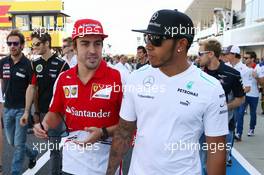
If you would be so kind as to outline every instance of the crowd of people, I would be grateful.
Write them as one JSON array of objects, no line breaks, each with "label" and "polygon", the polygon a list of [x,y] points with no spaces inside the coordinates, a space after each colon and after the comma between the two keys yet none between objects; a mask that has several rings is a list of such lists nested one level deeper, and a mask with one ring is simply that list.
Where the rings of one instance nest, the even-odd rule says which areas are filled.
[{"label": "crowd of people", "polygon": [[[62,56],[52,51],[51,38],[50,34],[39,30],[31,33],[33,55],[29,55],[30,59],[23,54],[25,43],[25,37],[17,30],[12,30],[7,37],[7,44],[9,48],[10,54],[0,60],[0,77],[1,81],[0,104],[0,112],[4,127],[4,132],[9,145],[14,147],[14,151],[10,174],[15,175],[22,174],[24,158],[29,157],[28,168],[33,169],[37,162],[38,150],[31,149],[26,142],[29,121],[32,114],[34,123],[33,132],[36,137],[48,140],[52,146],[50,154],[49,171],[51,175],[104,175],[115,175],[119,174],[140,175],[162,174],[167,175],[203,174],[224,175],[226,171],[226,166],[232,166],[231,151],[235,140],[242,141],[244,114],[248,104],[250,109],[250,128],[247,135],[251,137],[255,135],[256,119],[256,112],[259,99],[259,87],[264,86],[264,63],[256,63],[257,56],[255,52],[251,51],[242,56],[239,47],[232,45],[223,49],[220,42],[214,39],[208,39],[200,42],[198,56],[193,59],[188,59],[187,54],[194,38],[193,21],[185,14],[175,10],[160,10],[154,13],[146,30],[132,30],[144,34],[144,40],[147,46],[138,46],[136,52],[136,59],[121,55],[103,57],[102,52],[104,40],[108,35],[104,33],[103,26],[99,21],[91,19],[83,19],[75,21],[72,37],[63,39]],[[172,28],[184,27],[186,32],[168,32],[168,26]],[[62,150],[59,145],[64,137]],[[2,142],[2,132],[0,128],[0,142]],[[0,153],[2,153],[2,143],[0,143]],[[35,105],[32,113],[31,105]],[[186,146],[183,150],[182,143]]]}]

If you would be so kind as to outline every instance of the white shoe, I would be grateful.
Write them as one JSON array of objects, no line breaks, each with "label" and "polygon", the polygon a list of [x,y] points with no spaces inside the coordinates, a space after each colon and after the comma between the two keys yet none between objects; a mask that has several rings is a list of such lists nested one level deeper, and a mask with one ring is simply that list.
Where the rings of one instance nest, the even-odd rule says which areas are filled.
[{"label": "white shoe", "polygon": [[250,129],[248,133],[249,138],[250,136],[254,136],[255,134],[254,133],[254,129]]}]

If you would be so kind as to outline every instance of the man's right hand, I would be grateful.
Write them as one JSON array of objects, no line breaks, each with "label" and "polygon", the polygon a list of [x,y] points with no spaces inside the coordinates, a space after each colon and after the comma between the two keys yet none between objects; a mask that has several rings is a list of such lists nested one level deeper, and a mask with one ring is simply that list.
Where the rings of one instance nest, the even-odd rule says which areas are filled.
[{"label": "man's right hand", "polygon": [[25,126],[28,122],[29,113],[25,111],[23,115],[20,119],[20,124],[21,126]]},{"label": "man's right hand", "polygon": [[34,125],[33,132],[34,130],[34,135],[39,138],[45,139],[48,138],[47,131],[48,131],[48,127],[46,123],[44,122],[42,122],[43,128],[42,127],[40,123]]}]

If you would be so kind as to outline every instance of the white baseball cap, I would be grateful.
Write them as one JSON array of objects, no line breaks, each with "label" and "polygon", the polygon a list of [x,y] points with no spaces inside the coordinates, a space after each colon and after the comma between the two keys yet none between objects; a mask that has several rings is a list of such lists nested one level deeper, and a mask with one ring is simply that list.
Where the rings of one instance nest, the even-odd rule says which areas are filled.
[{"label": "white baseball cap", "polygon": [[238,46],[234,45],[232,45],[228,46],[225,50],[225,54],[231,53],[235,54],[239,54],[240,56],[240,48]]}]

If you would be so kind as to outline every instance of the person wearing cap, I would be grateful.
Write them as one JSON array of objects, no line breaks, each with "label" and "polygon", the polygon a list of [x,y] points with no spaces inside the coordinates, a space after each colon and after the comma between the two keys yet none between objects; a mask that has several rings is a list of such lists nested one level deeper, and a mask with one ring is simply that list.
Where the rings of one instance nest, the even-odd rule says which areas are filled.
[{"label": "person wearing cap", "polygon": [[[69,69],[69,65],[62,59],[58,55],[51,52],[51,38],[50,34],[41,30],[37,30],[31,33],[32,42],[32,46],[36,54],[41,55],[41,57],[32,60],[31,64],[33,72],[31,83],[27,88],[25,110],[20,122],[22,126],[27,125],[31,105],[34,98],[34,105],[35,109],[34,116],[34,120],[36,123],[40,122],[48,111],[49,106],[53,93],[53,88],[54,84],[60,73],[68,69]],[[50,160],[49,162],[50,174],[55,175],[60,174],[61,170],[61,152],[59,148],[59,144],[61,140],[61,138],[59,134],[62,130],[62,126],[50,131],[54,133],[55,136],[49,138],[50,145]]]},{"label": "person wearing cap", "polygon": [[[250,92],[252,84],[253,76],[253,71],[244,64],[243,64],[241,59],[240,50],[238,46],[234,45],[231,45],[227,47],[225,52],[226,56],[229,61],[227,64],[228,65],[239,71],[242,79],[243,88],[245,93],[246,93]],[[235,111],[235,117],[237,132],[236,130],[235,138],[237,141],[241,141],[243,126],[241,125],[242,121],[242,115],[240,109],[242,108],[238,107]]]},{"label": "person wearing cap", "polygon": [[[125,88],[120,113],[120,119],[118,128],[114,135],[107,172],[106,175],[113,175],[121,159],[128,149],[135,129],[137,128],[136,138],[131,163],[129,170],[129,175],[136,175],[155,174],[170,175],[201,174],[201,166],[199,154],[199,139],[203,132],[205,132],[208,151],[207,165],[209,174],[220,175],[225,175],[225,158],[226,154],[225,147],[225,137],[228,133],[228,118],[224,92],[219,81],[205,73],[195,66],[188,63],[187,58],[187,52],[191,45],[194,37],[194,29],[192,21],[187,15],[176,10],[158,10],[151,18],[147,30],[132,30],[134,31],[144,33],[144,37],[150,65],[142,67],[131,75],[126,85],[128,87],[137,87],[138,91],[132,88]],[[222,149],[218,146],[222,145]]]},{"label": "person wearing cap", "polygon": [[231,45],[227,47],[225,52],[224,52],[229,62],[228,61],[228,65],[232,66],[235,69],[240,72],[242,79],[243,86],[244,90],[245,93],[249,92],[251,87],[252,73],[248,67],[244,64],[242,63],[241,59],[240,50],[238,46],[234,45]]},{"label": "person wearing cap", "polygon": [[[227,165],[230,166],[232,165],[231,155],[231,151],[233,144],[233,140],[235,132],[234,109],[240,106],[244,102],[245,96],[242,84],[240,80],[241,80],[240,72],[231,67],[226,65],[224,62],[219,60],[221,52],[221,44],[217,40],[211,39],[200,41],[199,46],[200,45],[198,54],[199,56],[199,65],[203,67],[205,72],[219,80],[224,89],[228,110],[229,132],[226,139],[227,139],[228,148],[227,151]],[[206,151],[202,150],[201,154],[203,155],[201,157],[204,174],[206,174]],[[200,141],[205,142],[204,137],[202,137]]]},{"label": "person wearing cap", "polygon": [[[122,97],[122,87],[120,73],[116,70],[108,67],[106,62],[102,58],[103,40],[108,36],[103,32],[103,28],[100,22],[92,19],[82,19],[75,22],[72,34],[74,49],[77,55],[78,65],[62,73],[57,80],[54,86],[54,93],[50,104],[49,111],[42,122],[34,126],[34,132],[37,137],[46,139],[49,135],[48,129],[56,127],[64,119],[63,115],[65,115],[66,131],[68,134],[63,145],[63,156],[62,170],[65,175],[71,174],[82,175],[103,175],[106,171],[113,132],[117,126]],[[116,174],[120,173],[117,170]]]}]

